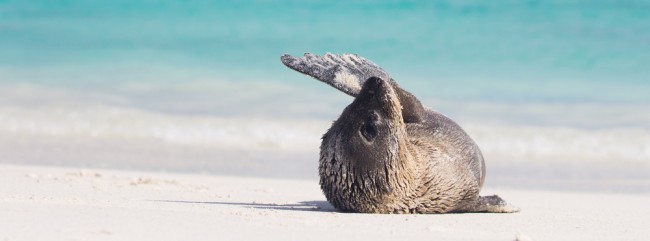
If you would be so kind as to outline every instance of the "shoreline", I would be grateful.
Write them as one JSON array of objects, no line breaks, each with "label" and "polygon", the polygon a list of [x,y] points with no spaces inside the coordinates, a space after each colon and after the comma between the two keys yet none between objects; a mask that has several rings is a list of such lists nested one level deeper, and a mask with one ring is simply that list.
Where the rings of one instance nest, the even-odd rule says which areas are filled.
[{"label": "shoreline", "polygon": [[[618,170],[614,168],[588,168],[584,166],[566,165],[561,167],[551,166],[537,166],[532,163],[507,165],[500,163],[488,165],[486,182],[483,189],[530,190],[541,191],[606,194],[650,195],[650,178],[644,176],[644,167],[632,172],[628,170]],[[137,172],[157,174],[193,175],[244,178],[318,182],[318,162],[310,163],[303,159],[313,159],[308,153],[294,159],[285,156],[273,156],[277,153],[267,153],[266,159],[262,162],[262,154],[257,155],[256,162],[233,157],[229,157],[229,162],[239,163],[240,167],[236,168],[205,165],[203,161],[189,161],[181,166],[171,163],[162,162],[157,168],[151,168],[151,162],[142,164],[136,163],[118,165],[114,163],[102,163],[102,165],[89,165],[89,162],[64,162],[56,163],[38,160],[8,161],[0,162],[0,166],[28,166],[36,168],[42,167],[68,169],[113,171],[122,172]],[[280,162],[285,162],[284,165],[290,165],[292,169],[276,165]]]},{"label": "shoreline", "polygon": [[327,203],[316,181],[206,175],[202,174],[157,173],[142,171],[124,171],[62,167],[12,165],[0,164],[0,231],[0,240],[132,240],[139,239],[176,240],[191,237],[195,240],[295,240],[331,240],[336,238],[385,240],[404,239],[481,240],[556,240],[643,240],[650,236],[644,224],[650,215],[646,205],[650,199],[648,194],[617,194],[552,191],[489,189],[483,191],[482,195],[498,194],[512,204],[522,208],[522,212],[514,214],[486,214],[482,213],[427,215],[391,215],[340,213]]}]

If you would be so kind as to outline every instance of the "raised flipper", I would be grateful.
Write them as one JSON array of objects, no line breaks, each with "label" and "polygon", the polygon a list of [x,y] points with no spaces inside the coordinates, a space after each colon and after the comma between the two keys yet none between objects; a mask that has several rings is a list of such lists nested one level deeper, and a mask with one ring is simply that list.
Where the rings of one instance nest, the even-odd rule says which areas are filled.
[{"label": "raised flipper", "polygon": [[314,55],[310,53],[306,53],[303,57],[294,57],[287,54],[280,57],[283,64],[292,69],[317,79],[353,97],[357,96],[366,80],[372,77],[377,77],[390,82],[394,88],[398,95],[403,108],[403,115],[405,123],[417,123],[423,121],[426,110],[415,96],[401,88],[390,76],[387,72],[373,62],[360,56],[352,54],[335,55],[328,53],[323,56]]},{"label": "raised flipper", "polygon": [[354,97],[359,93],[364,82],[371,77],[377,77],[390,82],[394,82],[388,73],[371,61],[359,56],[351,54],[336,55],[328,53],[323,56],[314,55],[310,53],[306,53],[303,57],[295,57],[285,54],[280,58],[283,64],[292,69],[315,78]]},{"label": "raised flipper", "polygon": [[500,213],[512,213],[519,212],[520,208],[513,206],[509,204],[497,195],[493,195],[489,196],[480,196],[478,200],[474,203],[464,206],[454,212],[477,212]]}]

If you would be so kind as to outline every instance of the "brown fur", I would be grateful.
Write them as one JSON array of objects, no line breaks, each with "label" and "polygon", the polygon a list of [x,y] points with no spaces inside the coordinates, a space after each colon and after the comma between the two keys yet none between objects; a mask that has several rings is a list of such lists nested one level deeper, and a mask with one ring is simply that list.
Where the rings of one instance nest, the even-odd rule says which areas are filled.
[{"label": "brown fur", "polygon": [[413,95],[403,90],[393,81],[387,81],[372,77],[366,81],[353,103],[348,106],[323,137],[320,156],[319,169],[321,187],[330,204],[343,211],[373,213],[436,213],[459,212],[514,212],[519,210],[508,205],[497,196],[480,197],[479,193],[485,177],[485,168],[482,155],[477,145],[458,125],[448,118],[438,113],[424,108]]}]

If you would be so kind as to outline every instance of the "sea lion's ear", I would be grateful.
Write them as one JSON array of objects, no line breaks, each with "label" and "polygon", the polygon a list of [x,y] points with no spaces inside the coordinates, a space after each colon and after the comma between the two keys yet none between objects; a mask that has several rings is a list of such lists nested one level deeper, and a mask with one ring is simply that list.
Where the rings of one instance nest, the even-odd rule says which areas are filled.
[{"label": "sea lion's ear", "polygon": [[394,82],[387,72],[371,61],[357,55],[350,54],[336,55],[328,53],[323,56],[314,55],[307,53],[302,57],[294,57],[287,54],[281,56],[282,63],[288,67],[301,73],[308,75],[328,84],[341,91],[354,97],[358,95],[364,82],[371,77],[377,77]]}]

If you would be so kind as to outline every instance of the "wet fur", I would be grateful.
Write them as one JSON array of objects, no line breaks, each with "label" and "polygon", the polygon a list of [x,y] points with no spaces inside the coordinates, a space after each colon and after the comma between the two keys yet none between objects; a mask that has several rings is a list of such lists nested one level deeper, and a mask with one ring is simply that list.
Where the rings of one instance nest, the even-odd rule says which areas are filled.
[{"label": "wet fur", "polygon": [[[477,146],[461,128],[448,118],[436,112],[423,108],[417,99],[411,99],[409,105],[420,106],[421,113],[411,113],[411,122],[400,121],[393,123],[395,127],[404,129],[403,133],[399,132],[393,136],[395,145],[389,145],[386,150],[390,154],[391,160],[369,169],[360,167],[341,150],[350,144],[341,138],[341,132],[350,121],[345,116],[341,116],[323,137],[319,168],[321,186],[328,200],[336,207],[344,211],[379,213],[444,213],[458,210],[467,205],[476,201],[484,178],[484,170],[483,159]],[[407,92],[400,96],[412,96]]]},{"label": "wet fur", "polygon": [[[485,166],[483,157],[477,145],[455,122],[443,115],[424,107],[416,97],[404,90],[380,67],[368,60],[356,55],[332,55],[318,56],[307,54],[302,59],[286,55],[282,56],[281,61],[292,69],[309,75],[355,97],[354,101],[347,107],[322,138],[319,165],[320,185],[328,201],[341,211],[372,213],[437,213],[460,212],[518,212],[518,208],[509,205],[498,196],[478,196],[485,178]],[[370,142],[359,134],[366,122],[377,123],[378,137]],[[342,80],[336,76],[354,76],[353,80]]]}]

